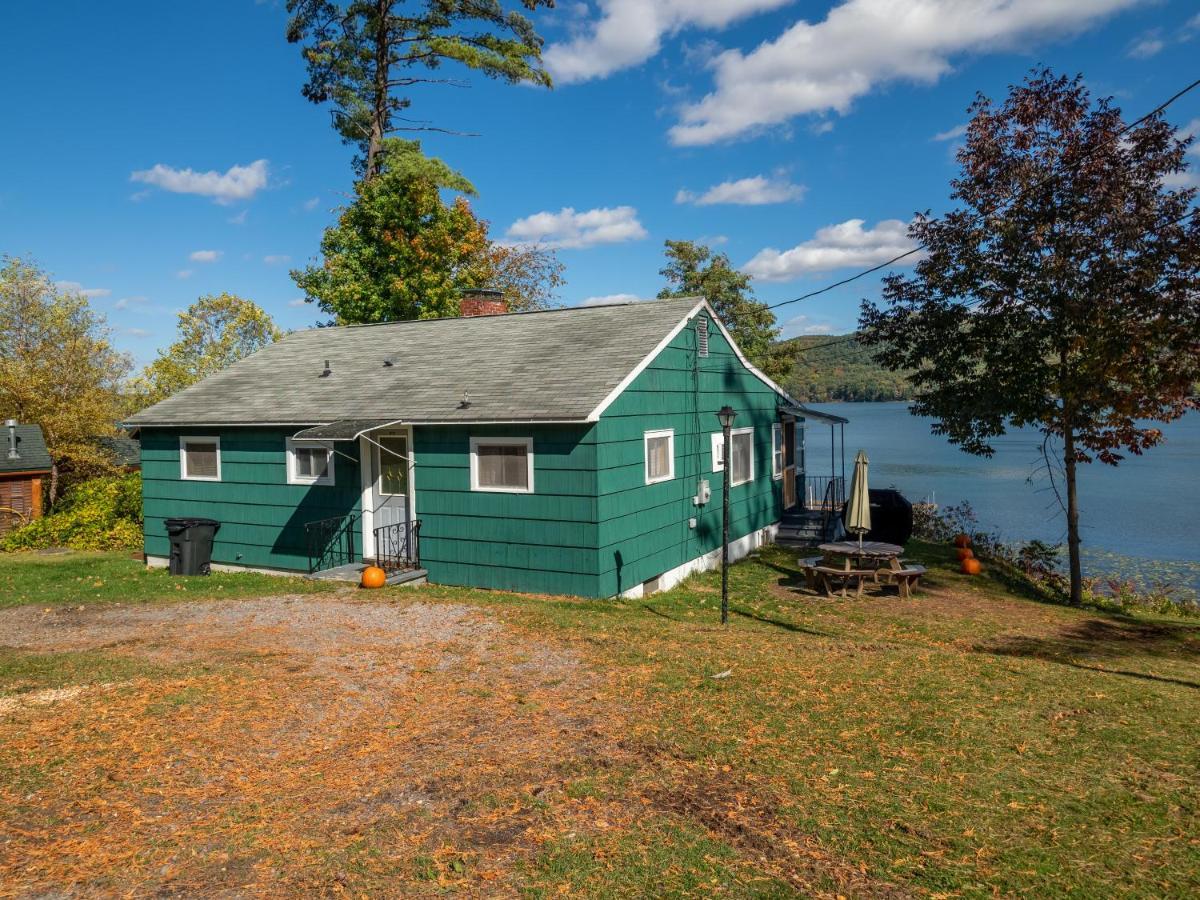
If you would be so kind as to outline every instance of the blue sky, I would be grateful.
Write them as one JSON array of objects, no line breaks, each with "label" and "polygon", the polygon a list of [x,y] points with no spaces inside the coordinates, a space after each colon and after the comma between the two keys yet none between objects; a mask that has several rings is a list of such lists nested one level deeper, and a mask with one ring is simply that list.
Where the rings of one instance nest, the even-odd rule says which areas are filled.
[{"label": "blue sky", "polygon": [[[842,0],[837,3],[778,0],[560,0],[557,10],[539,16],[557,86],[552,92],[473,79],[472,88],[430,87],[415,95],[414,114],[479,136],[425,135],[425,147],[471,177],[480,192],[473,204],[497,235],[559,244],[568,277],[560,299],[568,305],[621,295],[649,298],[661,287],[662,241],[668,238],[708,240],[754,275],[760,300],[783,301],[881,260],[906,246],[902,224],[918,209],[945,209],[957,128],[976,90],[998,98],[1036,64],[1083,75],[1096,94],[1113,95],[1132,119],[1195,78],[1200,49],[1200,13],[1192,0]],[[0,14],[7,41],[0,63],[5,110],[0,138],[0,253],[35,258],[57,280],[77,284],[108,318],[120,344],[142,364],[173,337],[176,313],[202,294],[229,290],[262,304],[286,328],[306,327],[321,318],[291,283],[287,270],[315,257],[322,231],[351,186],[350,152],[328,126],[328,113],[299,96],[304,73],[298,50],[285,42],[283,3],[228,0],[181,4],[160,2],[14,4]],[[785,334],[841,332],[853,327],[860,298],[878,296],[878,281],[868,280],[779,311]],[[1200,121],[1200,90],[1171,108],[1168,119],[1185,130]]]}]

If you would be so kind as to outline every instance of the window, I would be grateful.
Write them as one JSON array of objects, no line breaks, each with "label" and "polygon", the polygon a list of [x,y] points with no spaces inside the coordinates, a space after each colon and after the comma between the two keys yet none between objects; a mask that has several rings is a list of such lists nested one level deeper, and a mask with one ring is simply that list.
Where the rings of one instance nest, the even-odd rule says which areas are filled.
[{"label": "window", "polygon": [[286,438],[288,484],[305,485],[334,485],[334,454],[330,443],[294,442],[292,438]]},{"label": "window", "polygon": [[378,470],[379,474],[378,493],[384,496],[407,496],[408,488],[409,462],[406,437],[402,435],[384,435],[379,438],[379,447],[374,448],[379,460]]},{"label": "window", "polygon": [[784,466],[784,453],[783,426],[779,422],[772,425],[772,472],[773,478],[777,480],[782,478]]},{"label": "window", "polygon": [[220,437],[180,437],[180,457],[181,479],[194,480],[221,481]]},{"label": "window", "polygon": [[534,489],[534,458],[532,438],[472,438],[470,444],[471,489],[477,491],[524,493],[532,493]]},{"label": "window", "polygon": [[695,324],[697,340],[698,355],[703,358],[709,357],[709,319],[704,315],[697,317]]},{"label": "window", "polygon": [[[754,480],[753,439],[753,428],[732,429],[731,436],[732,459],[731,486],[735,486]],[[723,450],[723,434],[718,432],[712,434],[712,447],[713,471],[720,471],[724,469]]]},{"label": "window", "polygon": [[645,484],[651,484],[674,479],[674,433],[672,428],[667,430],[647,431],[644,435],[645,476]]}]

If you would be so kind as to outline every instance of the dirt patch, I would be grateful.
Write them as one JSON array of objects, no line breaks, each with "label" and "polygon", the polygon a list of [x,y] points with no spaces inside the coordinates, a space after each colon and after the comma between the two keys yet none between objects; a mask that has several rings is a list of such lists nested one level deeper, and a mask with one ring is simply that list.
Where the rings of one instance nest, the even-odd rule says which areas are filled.
[{"label": "dirt patch", "polygon": [[98,650],[172,664],[191,664],[197,675],[138,678],[103,690],[104,703],[21,703],[0,713],[0,895],[35,895],[51,892],[295,894],[427,884],[430,892],[456,886],[510,893],[513,866],[563,829],[587,830],[588,821],[567,821],[544,800],[563,784],[563,772],[619,751],[604,738],[620,712],[600,703],[597,686],[601,676],[568,647],[517,631],[474,608],[457,604],[380,602],[341,595],[62,610],[24,607],[0,612],[0,638],[7,647],[34,652]]}]

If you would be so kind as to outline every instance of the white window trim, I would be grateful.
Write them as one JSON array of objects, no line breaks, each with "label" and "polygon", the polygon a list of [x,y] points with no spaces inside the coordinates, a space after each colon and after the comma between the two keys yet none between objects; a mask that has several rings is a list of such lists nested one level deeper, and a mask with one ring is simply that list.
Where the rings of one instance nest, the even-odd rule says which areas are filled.
[{"label": "white window trim", "polygon": [[[470,437],[470,487],[472,491],[505,493],[528,494],[534,493],[534,454],[532,437]],[[486,486],[480,486],[478,480],[478,448],[482,446],[525,446],[527,453],[527,488]]]},{"label": "white window trim", "polygon": [[[188,435],[179,437],[180,459],[180,480],[189,480],[217,482],[222,481],[222,464],[221,441],[219,436],[208,436]],[[191,476],[187,474],[187,463],[186,456],[188,444],[193,442],[198,443],[214,443],[216,448],[217,475],[215,477]]]},{"label": "white window trim", "polygon": [[[712,458],[712,472],[720,472],[724,470],[724,466],[722,457],[723,451],[723,432],[716,432],[711,434]],[[749,477],[741,481],[731,481],[730,487],[734,487],[751,482],[755,477],[754,441],[752,437],[749,472]],[[731,428],[731,442],[734,435],[745,434],[753,435],[754,427]]]},{"label": "white window trim", "polygon": [[783,476],[784,462],[786,456],[784,444],[784,431],[781,423],[773,423],[772,428],[772,474],[773,480],[781,480]]},{"label": "white window trim", "polygon": [[[644,454],[643,465],[645,484],[650,485],[675,479],[675,470],[674,466],[675,456],[674,429],[658,429],[644,432],[643,445]],[[650,456],[649,443],[652,438],[668,437],[668,459],[669,463],[668,474],[654,478],[649,477],[648,467]]]},{"label": "white window trim", "polygon": [[[288,436],[286,440],[287,472],[287,481],[288,485],[321,486],[335,486],[334,460],[336,455],[333,451],[332,442],[319,442],[307,441],[298,443]],[[322,477],[306,476],[299,474],[297,469],[295,450],[300,449],[314,449],[316,448],[325,449],[328,453],[328,457],[326,475]]]}]

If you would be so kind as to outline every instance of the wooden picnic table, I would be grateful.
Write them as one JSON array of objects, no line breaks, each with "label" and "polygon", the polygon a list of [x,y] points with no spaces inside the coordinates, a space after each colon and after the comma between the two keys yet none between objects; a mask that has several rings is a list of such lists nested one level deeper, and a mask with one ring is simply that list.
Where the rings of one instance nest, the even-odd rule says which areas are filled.
[{"label": "wooden picnic table", "polygon": [[[814,558],[800,561],[811,587],[823,588],[827,596],[832,596],[835,583],[840,583],[841,595],[845,598],[849,584],[856,583],[857,593],[861,597],[864,579],[870,578],[877,584],[881,575],[895,581],[903,598],[907,598],[925,571],[923,566],[901,567],[900,557],[903,551],[901,546],[883,542],[863,542],[861,546],[856,540],[822,544],[817,548],[823,552],[823,559]],[[840,565],[833,557],[841,557]]]},{"label": "wooden picnic table", "polygon": [[886,560],[899,557],[903,551],[903,547],[890,543],[874,541],[865,541],[861,545],[856,541],[843,541],[822,544],[817,548],[827,556],[843,556],[858,560]]}]

